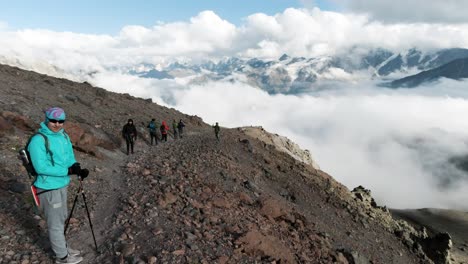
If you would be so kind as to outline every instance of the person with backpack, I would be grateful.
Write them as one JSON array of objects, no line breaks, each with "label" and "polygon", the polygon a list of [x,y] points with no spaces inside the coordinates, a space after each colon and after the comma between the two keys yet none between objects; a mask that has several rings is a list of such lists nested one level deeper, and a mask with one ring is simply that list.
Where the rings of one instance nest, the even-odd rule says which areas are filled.
[{"label": "person with backpack", "polygon": [[221,140],[220,139],[219,136],[220,128],[218,122],[215,122],[217,123],[213,126],[215,134],[217,141]]},{"label": "person with backpack", "polygon": [[162,121],[162,123],[160,127],[160,131],[162,136],[161,141],[163,141],[163,139],[166,143],[167,141],[167,133],[168,135],[169,128],[165,121]]},{"label": "person with backpack", "polygon": [[149,130],[151,141],[151,145],[153,145],[153,139],[154,139],[156,146],[158,143],[158,139],[156,131],[156,123],[154,118],[153,118],[148,125],[147,128],[149,128]]},{"label": "person with backpack", "polygon": [[64,233],[64,225],[68,215],[67,204],[67,188],[70,182],[70,175],[78,175],[81,181],[88,176],[89,170],[81,168],[80,163],[76,162],[72,146],[70,139],[63,128],[66,117],[64,110],[58,107],[53,107],[45,110],[45,121],[41,123],[37,134],[33,135],[26,147],[33,167],[36,175],[33,185],[39,200],[39,209],[44,213],[48,228],[48,233],[51,246],[56,258],[54,263],[79,263],[84,259],[80,256],[81,252],[70,248],[66,241]]},{"label": "person with backpack", "polygon": [[172,126],[173,131],[174,139],[178,139],[177,138],[178,132],[177,134],[178,125],[175,119],[173,119]]},{"label": "person with backpack", "polygon": [[182,138],[183,131],[185,126],[184,122],[183,122],[181,118],[180,120],[177,127],[178,129],[179,137]]},{"label": "person with backpack", "polygon": [[127,124],[125,124],[122,131],[122,135],[126,141],[127,153],[127,155],[129,155],[129,151],[131,148],[131,152],[133,155],[134,151],[134,141],[136,141],[137,137],[137,131],[132,119],[128,119],[128,120]]}]

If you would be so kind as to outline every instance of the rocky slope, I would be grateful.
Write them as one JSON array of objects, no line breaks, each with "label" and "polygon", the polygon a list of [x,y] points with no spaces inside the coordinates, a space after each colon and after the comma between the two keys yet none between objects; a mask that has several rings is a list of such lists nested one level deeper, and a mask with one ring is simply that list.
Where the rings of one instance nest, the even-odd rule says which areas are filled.
[{"label": "rocky slope", "polygon": [[[51,105],[63,107],[69,115],[65,127],[74,143],[77,159],[92,171],[84,186],[99,247],[96,253],[82,200],[79,199],[68,236],[71,246],[84,250],[85,263],[433,263],[445,263],[449,261],[450,237],[444,234],[430,238],[423,229],[416,230],[403,221],[394,221],[388,209],[376,205],[367,189],[357,188],[351,192],[324,172],[308,163],[301,162],[274,144],[269,144],[243,129],[223,129],[220,142],[216,141],[211,127],[195,116],[187,116],[173,109],[167,109],[151,102],[124,94],[111,93],[84,83],[76,83],[2,65],[0,69],[0,189],[0,263],[51,263],[44,221],[32,205],[28,189],[29,180],[16,157],[18,149],[24,145],[43,117],[43,110]],[[184,119],[187,131],[183,138],[149,146],[144,124],[154,117],[158,121]],[[133,118],[141,133],[136,145],[136,154],[129,156],[124,155],[120,131],[128,118]],[[77,186],[75,179],[69,190],[69,203],[73,200]]]},{"label": "rocky slope", "polygon": [[298,145],[287,138],[283,136],[276,134],[271,134],[266,131],[261,127],[245,127],[240,129],[245,132],[249,136],[253,138],[257,139],[263,142],[268,145],[274,146],[278,150],[284,152],[288,154],[297,160],[310,165],[315,169],[320,169],[317,163],[313,159],[309,150],[302,150]]}]

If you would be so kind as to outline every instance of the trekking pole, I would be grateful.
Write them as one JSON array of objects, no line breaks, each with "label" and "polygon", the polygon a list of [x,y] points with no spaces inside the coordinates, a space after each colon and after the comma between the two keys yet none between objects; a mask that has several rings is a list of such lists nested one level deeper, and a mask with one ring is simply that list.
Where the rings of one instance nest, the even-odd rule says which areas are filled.
[{"label": "trekking pole", "polygon": [[64,235],[66,235],[67,231],[70,221],[70,219],[71,219],[77,202],[78,196],[81,191],[82,187],[81,182],[80,185],[74,199],[73,205],[67,220],[66,223],[66,225],[64,231]]},{"label": "trekking pole", "polygon": [[80,177],[80,187],[83,199],[89,222],[93,238],[96,250],[96,252],[98,252],[98,248],[94,232],[93,225],[91,220],[90,215],[87,204],[86,197],[83,190],[82,185],[82,180]]},{"label": "trekking pole", "polygon": [[70,222],[70,220],[72,217],[73,212],[75,208],[78,197],[80,192],[81,192],[85,206],[86,211],[90,226],[94,242],[96,250],[96,252],[98,252],[98,248],[97,243],[95,237],[94,231],[87,204],[86,197],[84,193],[81,176],[80,178],[79,176],[79,182],[80,184],[78,190],[76,194],[72,208],[70,212],[70,214],[66,222],[66,225],[64,230],[64,234],[65,236]]}]

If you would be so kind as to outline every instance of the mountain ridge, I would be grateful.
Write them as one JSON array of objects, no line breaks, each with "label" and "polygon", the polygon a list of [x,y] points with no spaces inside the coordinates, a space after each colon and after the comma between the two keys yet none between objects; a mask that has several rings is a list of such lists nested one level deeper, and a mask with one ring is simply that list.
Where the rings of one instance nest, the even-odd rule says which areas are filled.
[{"label": "mountain ridge", "polygon": [[395,80],[389,83],[389,86],[393,88],[413,88],[425,83],[433,82],[442,78],[447,78],[457,80],[468,78],[468,57],[454,60],[448,63],[436,68],[421,72],[417,74],[406,77],[401,79]]},{"label": "mountain ridge", "polygon": [[337,55],[313,57],[294,57],[284,54],[277,59],[228,57],[215,60],[207,60],[199,62],[191,62],[186,60],[169,62],[165,64],[144,62],[122,66],[105,66],[101,65],[89,66],[90,70],[74,69],[65,70],[44,62],[22,61],[15,58],[0,56],[0,63],[35,71],[57,77],[93,83],[95,74],[104,73],[115,73],[159,80],[173,80],[184,79],[183,83],[199,85],[212,81],[221,81],[243,83],[263,90],[271,94],[300,94],[313,92],[327,86],[327,82],[338,82],[342,84],[350,84],[365,81],[387,82],[400,79],[406,76],[433,69],[457,59],[468,57],[468,49],[460,48],[454,48],[426,51],[415,48],[404,51],[392,51],[381,48],[367,49],[360,47],[354,47]]},{"label": "mountain ridge", "polygon": [[[285,53],[276,60],[264,60],[257,58],[243,59],[234,57],[223,59],[217,62],[209,61],[197,64],[176,62],[161,68],[162,75],[153,75],[148,71],[139,72],[131,71],[136,75],[145,77],[152,76],[157,79],[172,78],[183,76],[194,76],[192,83],[202,83],[208,80],[240,80],[235,75],[243,75],[249,84],[262,89],[271,94],[281,93],[286,94],[299,94],[303,92],[312,91],[317,82],[329,80],[349,82],[353,81],[357,78],[380,79],[384,80],[394,78],[411,72],[428,70],[436,68],[460,58],[468,57],[468,49],[456,48],[446,49],[430,52],[423,52],[414,48],[404,52],[396,53],[382,49],[375,49],[363,54],[350,52],[344,55],[327,56],[307,58],[303,57],[290,57]],[[353,75],[360,72],[364,73],[358,77]]]}]

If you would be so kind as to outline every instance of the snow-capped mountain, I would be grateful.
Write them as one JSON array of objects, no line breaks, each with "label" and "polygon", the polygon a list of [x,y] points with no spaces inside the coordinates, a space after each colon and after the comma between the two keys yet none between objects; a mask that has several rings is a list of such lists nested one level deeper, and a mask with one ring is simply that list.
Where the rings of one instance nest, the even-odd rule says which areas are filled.
[{"label": "snow-capped mountain", "polygon": [[421,72],[415,75],[409,76],[401,79],[395,80],[388,84],[389,87],[396,88],[404,87],[407,88],[412,88],[417,86],[423,83],[431,82],[443,77],[452,79],[457,80],[465,78],[468,78],[468,56],[467,58],[457,59],[436,68]]},{"label": "snow-capped mountain", "polygon": [[372,79],[376,80],[389,81],[439,67],[456,59],[468,57],[468,49],[457,48],[440,50],[431,52],[423,52],[417,49],[411,49],[405,52],[397,53],[382,49],[376,49],[366,52],[360,52],[357,48],[342,55],[306,58],[302,57],[291,57],[286,54],[275,60],[264,60],[256,58],[245,59],[232,57],[215,62],[211,61],[196,64],[175,62],[166,66],[159,66],[148,70],[147,64],[144,71],[132,70],[131,73],[145,78],[168,79],[180,77],[191,77],[191,83],[203,83],[209,81],[217,81],[222,80],[234,82],[244,82],[262,89],[272,94],[280,93],[289,94],[296,94],[312,90],[320,83],[328,81],[353,82]]}]

